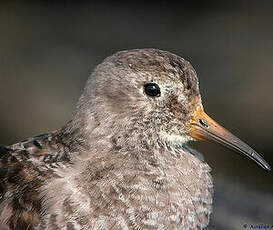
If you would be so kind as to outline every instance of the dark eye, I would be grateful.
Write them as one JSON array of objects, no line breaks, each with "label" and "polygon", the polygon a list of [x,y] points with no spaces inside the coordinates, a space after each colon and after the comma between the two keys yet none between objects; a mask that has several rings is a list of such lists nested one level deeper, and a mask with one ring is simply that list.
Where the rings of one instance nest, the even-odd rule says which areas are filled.
[{"label": "dark eye", "polygon": [[157,96],[158,98],[161,95],[160,88],[156,83],[146,83],[144,86],[144,90],[146,94],[153,97]]}]

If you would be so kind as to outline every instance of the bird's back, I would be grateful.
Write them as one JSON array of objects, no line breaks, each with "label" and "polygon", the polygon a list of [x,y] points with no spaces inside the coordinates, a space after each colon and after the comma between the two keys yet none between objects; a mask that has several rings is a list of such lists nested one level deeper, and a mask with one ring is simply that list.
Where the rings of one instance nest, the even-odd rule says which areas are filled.
[{"label": "bird's back", "polygon": [[64,159],[68,157],[65,153],[65,146],[60,144],[60,140],[56,133],[50,133],[31,138],[13,145],[11,146],[1,146],[0,149],[0,226],[9,226],[10,229],[32,229],[39,221],[41,213],[41,201],[42,199],[38,191],[38,189],[44,182],[54,176],[53,173],[55,167],[59,167],[60,162],[65,163]]}]

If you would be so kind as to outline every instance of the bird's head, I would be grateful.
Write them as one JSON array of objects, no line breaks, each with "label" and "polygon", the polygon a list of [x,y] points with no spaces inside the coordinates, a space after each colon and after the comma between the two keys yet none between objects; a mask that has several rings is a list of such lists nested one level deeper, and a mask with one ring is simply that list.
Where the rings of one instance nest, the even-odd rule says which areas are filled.
[{"label": "bird's head", "polygon": [[226,130],[214,121],[204,112],[199,91],[197,75],[190,63],[184,59],[171,53],[154,49],[139,49],[119,52],[105,59],[103,63],[98,66],[93,73],[90,78],[78,105],[78,109],[80,116],[90,117],[110,132],[107,135],[113,134],[114,142],[126,144],[141,144],[154,147],[164,145],[178,146],[190,140],[207,140],[217,142],[236,151],[253,160],[259,165],[268,171],[270,167],[262,157],[246,144]]}]

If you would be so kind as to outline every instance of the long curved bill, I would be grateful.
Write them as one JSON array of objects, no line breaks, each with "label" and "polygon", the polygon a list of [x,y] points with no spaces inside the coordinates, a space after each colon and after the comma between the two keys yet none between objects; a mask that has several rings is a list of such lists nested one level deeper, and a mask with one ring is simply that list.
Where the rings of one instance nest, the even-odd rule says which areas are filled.
[{"label": "long curved bill", "polygon": [[264,169],[267,170],[271,170],[270,166],[258,153],[245,143],[224,128],[218,124],[205,113],[202,108],[198,108],[189,124],[190,128],[188,134],[192,137],[197,140],[207,141],[211,141],[216,142],[225,146],[251,159]]}]

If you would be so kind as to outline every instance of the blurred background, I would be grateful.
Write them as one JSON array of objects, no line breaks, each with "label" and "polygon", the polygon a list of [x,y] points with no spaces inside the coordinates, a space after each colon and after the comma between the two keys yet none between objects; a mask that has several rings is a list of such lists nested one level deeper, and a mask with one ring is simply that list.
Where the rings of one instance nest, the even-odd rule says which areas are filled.
[{"label": "blurred background", "polygon": [[[203,103],[207,113],[217,121],[256,149],[273,166],[273,121],[273,1],[238,0],[234,1],[205,1],[199,0],[176,3],[141,3],[133,2],[128,5],[115,3],[109,4],[74,1],[25,1],[0,1],[0,144],[8,145],[34,135],[47,132],[60,127],[69,120],[77,100],[81,93],[85,82],[93,68],[106,57],[119,50],[150,47],[171,51],[189,60],[195,68],[199,76]],[[253,163],[232,152],[214,144],[202,143],[193,143],[194,147],[204,154],[206,160],[212,168],[215,185],[214,213],[209,229],[250,229],[250,225],[265,224],[273,225],[273,173],[267,173]]]}]

